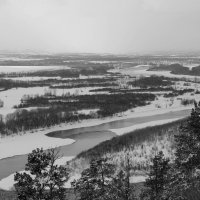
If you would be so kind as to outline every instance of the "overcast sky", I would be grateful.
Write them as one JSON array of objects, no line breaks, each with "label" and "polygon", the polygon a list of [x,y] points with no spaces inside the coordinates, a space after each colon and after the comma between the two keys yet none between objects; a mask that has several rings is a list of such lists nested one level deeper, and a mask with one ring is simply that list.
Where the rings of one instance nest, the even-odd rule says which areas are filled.
[{"label": "overcast sky", "polygon": [[164,51],[195,51],[200,50],[200,0],[0,0],[0,50],[18,51],[22,51],[27,49],[35,51],[64,52],[80,52],[103,53],[128,53],[141,52]]}]

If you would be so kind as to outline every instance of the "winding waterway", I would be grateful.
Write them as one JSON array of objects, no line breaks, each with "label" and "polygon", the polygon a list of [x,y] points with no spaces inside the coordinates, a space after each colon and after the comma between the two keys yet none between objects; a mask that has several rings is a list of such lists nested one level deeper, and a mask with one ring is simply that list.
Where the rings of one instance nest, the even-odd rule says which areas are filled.
[{"label": "winding waterway", "polygon": [[[190,112],[190,109],[186,110],[169,112],[168,113],[142,117],[137,117],[125,119],[109,122],[94,126],[71,129],[67,130],[51,132],[47,134],[49,137],[66,138],[70,138],[77,141],[70,145],[62,146],[60,153],[64,156],[75,156],[81,152],[89,149],[104,141],[108,140],[116,136],[116,134],[108,130],[115,129],[123,128],[143,123],[160,120],[165,120],[169,119],[182,118],[188,116]],[[0,179],[4,178],[17,171],[23,170],[27,159],[27,155],[19,155],[21,156],[16,156],[8,158],[2,159],[0,161]]]}]

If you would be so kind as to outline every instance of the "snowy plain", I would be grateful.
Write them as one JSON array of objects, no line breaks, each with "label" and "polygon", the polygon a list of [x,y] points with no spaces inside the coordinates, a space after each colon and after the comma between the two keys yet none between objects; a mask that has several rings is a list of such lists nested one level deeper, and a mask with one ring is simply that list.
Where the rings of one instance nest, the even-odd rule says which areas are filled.
[{"label": "snowy plain", "polygon": [[14,108],[12,108],[16,105],[19,105],[23,96],[28,95],[30,96],[43,95],[47,92],[50,92],[55,93],[59,96],[67,94],[68,95],[80,95],[95,94],[95,92],[90,92],[90,90],[95,89],[99,89],[103,87],[84,87],[80,88],[60,89],[49,89],[49,87],[31,87],[29,88],[14,88],[4,91],[0,92],[0,99],[4,102],[4,106],[2,107],[0,107],[0,114],[4,116],[4,118],[7,114],[12,113],[17,110]]},{"label": "snowy plain", "polygon": [[17,155],[21,155],[29,153],[33,150],[37,148],[41,148],[46,149],[55,148],[61,146],[72,144],[74,142],[76,142],[72,139],[66,139],[54,138],[46,136],[46,134],[50,131],[48,130],[44,131],[40,131],[32,133],[27,133],[22,135],[8,136],[0,139],[0,159],[11,157]]},{"label": "snowy plain", "polygon": [[[39,71],[48,70],[63,69],[63,67],[64,66],[0,66],[0,72],[3,73],[10,73],[17,72],[15,73],[24,72],[28,72]],[[64,67],[66,69],[70,69],[69,67],[65,66]]]}]

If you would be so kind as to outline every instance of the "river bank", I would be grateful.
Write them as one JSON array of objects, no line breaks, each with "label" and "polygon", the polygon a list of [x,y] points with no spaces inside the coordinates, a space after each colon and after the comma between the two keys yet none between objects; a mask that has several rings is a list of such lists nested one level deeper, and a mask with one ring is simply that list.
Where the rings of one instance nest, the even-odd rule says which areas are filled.
[{"label": "river bank", "polygon": [[[14,156],[19,155],[27,154],[37,147],[46,149],[61,146],[72,144],[74,140],[65,138],[65,140],[57,138],[52,138],[47,136],[48,133],[79,128],[97,126],[106,123],[122,120],[134,118],[146,117],[151,116],[168,113],[170,112],[187,111],[191,110],[192,106],[173,107],[168,109],[162,108],[156,108],[151,105],[147,105],[147,106],[135,108],[134,113],[130,110],[121,115],[99,119],[93,119],[85,120],[69,124],[69,123],[62,124],[51,127],[34,130],[28,131],[11,136],[7,136],[3,138],[0,138],[0,159]],[[136,124],[129,124],[125,126],[129,127]],[[123,132],[123,134],[127,132],[132,130],[128,129]],[[187,116],[184,113],[183,117]],[[180,116],[174,118],[178,118],[182,117]],[[114,127],[113,129],[119,129],[115,127]],[[142,123],[142,121],[136,123]],[[155,119],[158,120],[163,120],[161,119]],[[124,128],[123,126],[119,128]],[[15,148],[12,147],[15,146]],[[148,120],[151,121],[153,120]]]}]

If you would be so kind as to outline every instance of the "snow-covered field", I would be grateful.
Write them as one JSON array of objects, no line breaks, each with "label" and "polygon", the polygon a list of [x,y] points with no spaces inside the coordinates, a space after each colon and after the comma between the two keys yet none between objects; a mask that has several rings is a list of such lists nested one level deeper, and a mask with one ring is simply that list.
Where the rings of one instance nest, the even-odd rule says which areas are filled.
[{"label": "snow-covered field", "polygon": [[103,75],[88,75],[90,76],[82,75],[80,73],[79,79],[91,79],[95,78],[94,79],[100,78],[104,78],[107,76]]},{"label": "snow-covered field", "polygon": [[[75,80],[79,79],[81,80],[88,79],[92,79],[103,78],[107,77],[103,75],[89,76],[82,75],[80,74],[81,75],[77,78],[63,78],[59,76],[53,77],[48,77],[42,76],[44,77],[38,76],[30,76],[14,77],[8,77],[4,78],[4,79],[16,81],[39,81],[51,79],[64,80]],[[1,74],[1,70],[0,72]]]},{"label": "snow-covered field", "polygon": [[[54,148],[61,146],[72,144],[74,142],[76,142],[72,139],[68,139],[54,138],[46,136],[46,135],[51,130],[45,129],[47,130],[39,130],[32,133],[31,132],[21,135],[7,136],[3,138],[0,138],[0,159],[11,157],[17,155],[23,155],[29,153],[33,150],[37,148],[41,148],[45,149]],[[56,131],[57,129],[56,127],[54,130]],[[54,129],[52,127],[51,131]]]},{"label": "snow-covered field", "polygon": [[[0,73],[6,73],[21,72],[28,72],[37,71],[48,70],[63,69],[63,67],[64,66],[0,66]],[[65,66],[64,67],[66,69],[70,69],[69,67]]]},{"label": "snow-covered field", "polygon": [[15,88],[0,92],[0,99],[4,102],[4,106],[0,108],[0,114],[4,116],[8,114],[9,113],[13,113],[16,109],[13,108],[14,104],[15,105],[21,104],[20,103],[21,98],[25,95],[43,95],[46,89],[47,91],[48,87],[32,87],[30,88]]},{"label": "snow-covered field", "polygon": [[99,109],[84,109],[76,111],[80,114],[83,114],[88,115],[92,113],[96,113]]},{"label": "snow-covered field", "polygon": [[28,77],[24,76],[26,77],[13,77],[3,78],[7,80],[20,81],[39,81],[51,79],[57,79],[58,80],[62,78],[58,76],[56,77],[47,77],[33,76]]},{"label": "snow-covered field", "polygon": [[45,59],[35,58],[27,58],[13,57],[7,56],[9,57],[0,57],[0,60],[3,61],[34,61],[43,60]]},{"label": "snow-covered field", "polygon": [[[94,94],[97,92],[90,92],[90,90],[103,88],[101,87],[85,87],[81,88],[61,89],[50,89],[47,87],[32,87],[28,88],[14,88],[4,91],[0,92],[0,99],[4,102],[4,106],[2,107],[0,107],[0,114],[4,116],[4,118],[7,114],[12,113],[17,109],[12,108],[14,107],[12,106],[19,105],[21,101],[20,101],[23,96],[26,95],[34,96],[37,95],[43,95],[47,92],[51,92],[54,93],[59,96],[67,94],[68,95],[81,95]],[[101,92],[104,93],[106,92]]]}]

